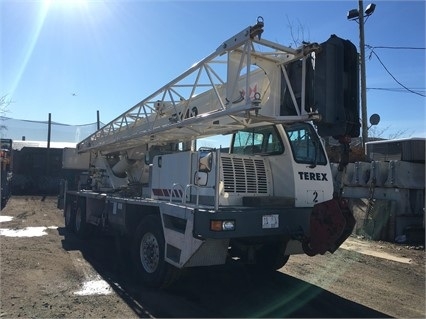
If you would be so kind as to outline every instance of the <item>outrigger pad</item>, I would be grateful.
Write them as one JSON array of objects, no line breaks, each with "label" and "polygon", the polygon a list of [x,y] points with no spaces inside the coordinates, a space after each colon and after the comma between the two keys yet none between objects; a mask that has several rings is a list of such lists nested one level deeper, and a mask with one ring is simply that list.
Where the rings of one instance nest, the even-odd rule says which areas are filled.
[{"label": "outrigger pad", "polygon": [[355,225],[355,220],[348,207],[346,200],[340,199],[333,199],[315,205],[311,214],[310,221],[310,237],[305,239],[303,243],[303,247],[306,254],[310,256],[313,256],[317,254],[323,254],[328,251],[332,253],[349,237]]}]

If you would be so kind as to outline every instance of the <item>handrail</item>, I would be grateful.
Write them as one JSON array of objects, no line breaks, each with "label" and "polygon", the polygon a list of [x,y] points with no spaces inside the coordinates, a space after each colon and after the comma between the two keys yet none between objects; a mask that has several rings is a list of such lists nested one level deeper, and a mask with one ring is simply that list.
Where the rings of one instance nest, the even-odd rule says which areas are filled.
[{"label": "handrail", "polygon": [[[169,202],[172,203],[172,200],[175,188],[177,187],[175,186],[179,186],[183,192],[184,194],[185,190],[185,189],[181,184],[177,183],[173,183],[173,185],[172,185],[169,197]],[[184,197],[182,197],[182,203],[184,203]]]},{"label": "handrail", "polygon": [[198,208],[199,204],[199,186],[194,184],[187,184],[184,192],[184,196],[183,198],[185,201],[182,202],[186,204],[186,201],[187,191],[192,187],[194,187],[196,190],[196,205]]}]

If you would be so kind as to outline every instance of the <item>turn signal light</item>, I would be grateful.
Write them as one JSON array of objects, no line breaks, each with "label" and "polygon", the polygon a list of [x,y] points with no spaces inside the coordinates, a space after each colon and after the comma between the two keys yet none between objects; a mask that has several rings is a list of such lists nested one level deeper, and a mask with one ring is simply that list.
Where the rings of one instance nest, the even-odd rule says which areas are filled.
[{"label": "turn signal light", "polygon": [[215,231],[231,231],[235,230],[235,221],[233,220],[211,220],[210,223],[210,230]]}]

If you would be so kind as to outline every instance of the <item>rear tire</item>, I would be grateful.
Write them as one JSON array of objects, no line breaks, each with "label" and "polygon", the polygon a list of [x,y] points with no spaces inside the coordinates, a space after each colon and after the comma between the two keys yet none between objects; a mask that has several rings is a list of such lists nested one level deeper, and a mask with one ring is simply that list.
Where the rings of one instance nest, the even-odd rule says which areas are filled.
[{"label": "rear tire", "polygon": [[75,213],[74,224],[75,232],[79,238],[85,239],[88,238],[91,234],[93,230],[93,226],[87,222],[85,204],[84,202],[78,204],[77,209]]},{"label": "rear tire", "polygon": [[75,225],[75,214],[73,204],[70,202],[68,202],[65,209],[64,213],[65,227],[69,232],[74,233],[75,229],[74,227]]},{"label": "rear tire", "polygon": [[133,243],[132,256],[134,260],[136,270],[136,274],[143,283],[151,287],[158,288],[164,288],[170,286],[177,278],[179,272],[177,268],[166,262],[164,258],[165,246],[165,241],[160,217],[156,215],[149,215],[142,220],[137,229],[135,234]]}]

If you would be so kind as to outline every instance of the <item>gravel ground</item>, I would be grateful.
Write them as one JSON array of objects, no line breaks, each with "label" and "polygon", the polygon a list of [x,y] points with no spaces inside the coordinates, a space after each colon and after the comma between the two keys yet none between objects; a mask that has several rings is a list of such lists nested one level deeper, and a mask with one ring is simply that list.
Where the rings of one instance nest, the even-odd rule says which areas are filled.
[{"label": "gravel ground", "polygon": [[303,256],[292,256],[286,266],[270,276],[254,275],[238,264],[226,266],[193,269],[184,273],[178,282],[167,290],[153,290],[142,286],[131,276],[130,265],[119,261],[111,239],[103,237],[82,241],[65,232],[62,211],[56,208],[56,197],[12,197],[0,214],[0,246],[1,252],[0,317],[5,318],[91,318],[214,317],[360,317],[369,318],[378,317],[425,318],[425,247],[414,247],[383,242],[377,242],[351,237],[333,254],[313,257]]}]

